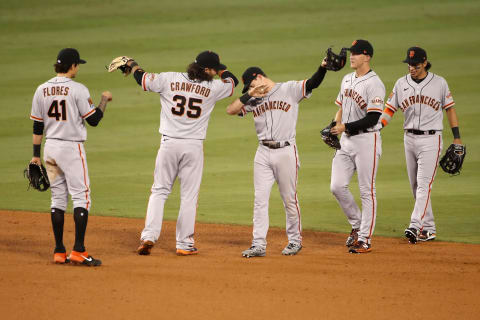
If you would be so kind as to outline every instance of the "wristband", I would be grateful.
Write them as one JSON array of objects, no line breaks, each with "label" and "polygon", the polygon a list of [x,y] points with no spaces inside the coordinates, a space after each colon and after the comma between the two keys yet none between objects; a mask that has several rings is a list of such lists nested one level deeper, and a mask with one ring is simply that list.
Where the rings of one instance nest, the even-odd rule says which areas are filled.
[{"label": "wristband", "polygon": [[36,157],[40,158],[41,150],[41,145],[33,144],[33,157]]},{"label": "wristband", "polygon": [[453,135],[454,139],[460,139],[459,127],[458,126],[456,127],[451,128]]},{"label": "wristband", "polygon": [[139,65],[138,64],[136,61],[135,61],[133,61],[130,66],[130,68],[134,69],[132,68]]},{"label": "wristband", "polygon": [[249,101],[251,97],[248,93],[248,92],[246,93],[238,99],[245,105],[248,101]]}]

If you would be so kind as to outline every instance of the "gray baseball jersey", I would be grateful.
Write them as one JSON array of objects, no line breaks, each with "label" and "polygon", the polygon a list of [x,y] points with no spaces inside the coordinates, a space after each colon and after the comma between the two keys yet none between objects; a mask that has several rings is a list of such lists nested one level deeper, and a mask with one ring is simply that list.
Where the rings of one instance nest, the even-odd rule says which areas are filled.
[{"label": "gray baseball jersey", "polygon": [[439,158],[443,147],[442,133],[443,127],[443,111],[455,105],[451,92],[445,79],[433,73],[429,72],[423,82],[417,83],[408,74],[398,79],[387,101],[385,113],[387,118],[399,109],[403,111],[405,117],[403,129],[408,130],[417,130],[430,133],[419,135],[405,131],[404,141],[407,170],[415,202],[409,227],[419,230],[426,230],[436,234],[436,227],[431,202],[431,191],[437,170]]},{"label": "gray baseball jersey", "polygon": [[203,141],[206,137],[209,118],[217,101],[232,95],[235,85],[231,78],[221,80],[203,81],[191,81],[186,73],[170,72],[162,73],[144,73],[142,80],[142,90],[155,92],[160,94],[161,111],[159,132],[163,135],[156,159],[154,178],[148,205],[144,228],[141,235],[141,240],[157,241],[161,232],[165,203],[178,176],[180,182],[181,203],[177,220],[176,237],[176,247],[180,250],[188,250],[194,247],[194,228],[199,192],[203,169]]},{"label": "gray baseball jersey", "polygon": [[296,134],[296,126],[298,115],[298,104],[302,99],[311,97],[311,93],[305,92],[305,86],[306,80],[301,81],[290,81],[283,83],[277,83],[267,95],[261,99],[251,99],[241,110],[241,117],[250,112],[253,114],[257,135],[259,140],[287,141],[295,138]]},{"label": "gray baseball jersey", "polygon": [[84,119],[92,115],[95,111],[95,107],[90,97],[89,91],[84,85],[66,77],[54,77],[38,87],[33,98],[30,119],[44,123],[44,134],[47,139],[55,139],[71,141],[85,141],[87,137],[87,131],[85,127]]},{"label": "gray baseball jersey", "polygon": [[305,88],[306,81],[291,81],[276,84],[264,98],[250,99],[248,103],[242,107],[240,117],[252,112],[256,130],[259,141],[270,140],[281,143],[281,148],[271,149],[260,142],[254,160],[254,186],[255,192],[253,226],[253,237],[252,246],[266,247],[267,243],[266,238],[269,227],[268,206],[271,189],[276,181],[284,204],[286,216],[286,231],[289,243],[302,244],[301,229],[301,217],[297,194],[298,169],[300,165],[295,141],[299,102],[303,99],[310,97],[311,93],[307,93]]},{"label": "gray baseball jersey", "polygon": [[234,81],[230,78],[223,80],[216,80],[199,82],[190,80],[186,73],[172,72],[165,72],[161,73],[144,73],[142,80],[142,87],[144,91],[150,91],[160,93],[160,102],[162,106],[159,132],[164,135],[171,137],[189,139],[205,139],[210,115],[217,101],[232,95],[235,86]]},{"label": "gray baseball jersey", "polygon": [[[375,181],[379,162],[382,151],[381,137],[377,127],[373,126],[362,133],[351,136],[343,134],[340,140],[341,149],[336,152],[332,162],[331,185],[331,190],[339,203],[353,229],[358,229],[358,240],[369,243],[373,234],[377,213],[377,206]],[[360,77],[356,77],[355,71],[346,75],[342,81],[340,91],[335,102],[342,110],[342,123],[349,123],[365,118],[368,112],[382,112],[385,94],[385,86],[376,73],[372,70]],[[362,206],[361,210],[356,203],[353,196],[348,187],[356,170]]]},{"label": "gray baseball jersey", "polygon": [[455,105],[453,98],[446,81],[444,78],[433,73],[429,72],[426,78],[419,84],[413,81],[410,74],[398,79],[385,105],[395,113],[400,108],[405,114],[404,129],[412,129],[425,131],[432,130],[443,131],[443,111]]},{"label": "gray baseball jersey", "polygon": [[95,112],[95,107],[90,97],[89,91],[84,85],[66,77],[54,77],[37,88],[33,98],[30,119],[44,123],[44,134],[46,138],[44,150],[44,159],[51,186],[51,207],[66,210],[68,201],[68,193],[72,199],[74,208],[81,207],[89,210],[91,206],[90,187],[86,154],[83,143],[87,137],[87,132],[84,121]]},{"label": "gray baseball jersey", "polygon": [[[335,102],[338,106],[342,108],[342,123],[350,123],[364,118],[368,112],[382,112],[383,108],[385,93],[385,86],[377,74],[372,70],[361,77],[356,77],[355,72],[346,75],[342,81],[340,91]],[[366,131],[373,131],[373,129],[371,128]]]}]

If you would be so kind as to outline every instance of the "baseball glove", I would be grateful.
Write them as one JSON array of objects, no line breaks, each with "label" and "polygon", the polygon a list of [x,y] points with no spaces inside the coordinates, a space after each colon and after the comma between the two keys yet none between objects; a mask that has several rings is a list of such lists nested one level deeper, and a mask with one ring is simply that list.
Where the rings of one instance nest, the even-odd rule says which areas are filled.
[{"label": "baseball glove", "polygon": [[342,48],[339,54],[335,54],[332,50],[332,48],[328,48],[326,52],[327,55],[325,59],[326,59],[326,64],[325,69],[333,71],[337,71],[341,70],[344,66],[346,62],[347,53],[346,55],[347,48]]},{"label": "baseball glove", "polygon": [[125,56],[121,56],[112,60],[112,62],[105,68],[109,71],[107,72],[112,72],[118,69],[126,76],[130,74],[132,69],[132,68],[127,65],[127,62],[132,61],[133,61],[133,59],[129,57]]},{"label": "baseball glove", "polygon": [[50,186],[50,184],[45,167],[41,164],[40,166],[32,161],[24,171],[24,176],[28,179],[29,183],[28,190],[31,187],[39,191],[46,191]]},{"label": "baseball glove", "polygon": [[447,173],[452,175],[456,175],[460,174],[460,170],[461,170],[464,159],[466,155],[466,146],[459,144],[451,144],[447,149],[445,154],[440,161],[440,165],[443,170]]},{"label": "baseball glove", "polygon": [[332,121],[331,123],[320,132],[321,134],[322,139],[328,146],[337,150],[341,149],[341,146],[338,137],[330,132],[331,128],[332,128],[336,125],[336,121]]}]

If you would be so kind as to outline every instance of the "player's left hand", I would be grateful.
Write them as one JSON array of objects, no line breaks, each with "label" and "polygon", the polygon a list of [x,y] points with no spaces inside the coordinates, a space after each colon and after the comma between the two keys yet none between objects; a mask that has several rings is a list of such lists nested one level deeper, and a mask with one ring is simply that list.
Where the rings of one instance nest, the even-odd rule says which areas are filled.
[{"label": "player's left hand", "polygon": [[326,57],[322,60],[321,67],[324,67],[324,69],[327,65],[327,58]]},{"label": "player's left hand", "polygon": [[34,163],[38,165],[39,165],[43,164],[41,163],[41,159],[38,157],[33,157],[30,162],[30,163]]},{"label": "player's left hand", "polygon": [[118,69],[126,76],[130,74],[132,70],[131,63],[129,65],[128,62],[133,61],[135,61],[131,58],[126,56],[121,56],[112,60],[108,67],[107,65],[106,67],[108,71],[108,72],[112,72]]},{"label": "player's left hand", "polygon": [[331,128],[330,132],[335,135],[339,135],[341,133],[345,131],[345,125],[341,123],[337,123],[333,128]]},{"label": "player's left hand", "polygon": [[462,145],[462,143],[461,139],[454,139],[453,142],[453,144]]},{"label": "player's left hand", "polygon": [[262,97],[266,95],[267,93],[267,86],[266,84],[262,84],[255,87],[249,89],[248,94],[253,97]]}]

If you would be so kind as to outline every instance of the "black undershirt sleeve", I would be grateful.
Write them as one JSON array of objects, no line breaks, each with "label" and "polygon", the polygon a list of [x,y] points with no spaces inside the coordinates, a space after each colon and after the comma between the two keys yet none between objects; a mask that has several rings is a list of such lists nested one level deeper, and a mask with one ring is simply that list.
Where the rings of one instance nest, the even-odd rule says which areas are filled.
[{"label": "black undershirt sleeve", "polygon": [[234,82],[234,86],[236,87],[237,86],[239,82],[237,78],[236,78],[234,74],[227,70],[223,71],[223,72],[221,76],[222,79],[232,78]]},{"label": "black undershirt sleeve", "polygon": [[311,78],[307,80],[305,85],[306,91],[307,92],[311,92],[311,91],[319,86],[323,80],[327,70],[324,67],[320,66],[317,71],[313,74]]},{"label": "black undershirt sleeve", "polygon": [[345,123],[346,132],[350,134],[354,134],[358,133],[359,130],[364,130],[374,126],[378,121],[382,113],[378,112],[368,112],[366,116],[360,120],[348,123]]},{"label": "black undershirt sleeve", "polygon": [[135,79],[138,84],[138,85],[142,86],[142,79],[143,75],[145,72],[145,71],[141,69],[137,69],[134,73],[133,75]]},{"label": "black undershirt sleeve", "polygon": [[103,117],[103,111],[98,108],[96,108],[94,113],[87,118],[86,119],[87,123],[91,126],[96,127],[100,121]]},{"label": "black undershirt sleeve", "polygon": [[44,123],[39,121],[33,121],[33,134],[38,135],[43,135],[44,127]]}]

